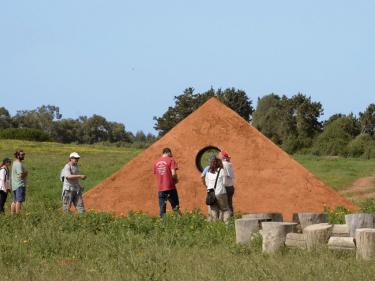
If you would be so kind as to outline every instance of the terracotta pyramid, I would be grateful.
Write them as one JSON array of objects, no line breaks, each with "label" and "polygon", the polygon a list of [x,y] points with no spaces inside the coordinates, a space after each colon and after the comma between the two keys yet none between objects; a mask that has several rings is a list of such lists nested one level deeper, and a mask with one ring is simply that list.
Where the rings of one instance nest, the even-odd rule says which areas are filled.
[{"label": "terracotta pyramid", "polygon": [[85,204],[88,209],[113,213],[117,215],[125,215],[130,211],[141,211],[151,215],[158,215],[158,207],[156,183],[153,173],[153,162],[159,157],[164,147],[170,147],[179,166],[178,174],[179,178],[178,189],[182,211],[197,208],[206,213],[207,208],[204,202],[206,193],[200,178],[200,172],[196,166],[196,156],[204,148],[212,146],[224,149],[230,153],[235,172],[235,187],[234,204],[235,212],[249,213],[264,212],[278,212],[283,214],[285,219],[291,219],[293,212],[322,212],[325,207],[345,206],[350,209],[356,208],[353,204],[325,184],[238,115],[213,97],[197,110],[182,121],[163,137],[147,149],[125,165],[117,172],[92,189],[84,195]]}]

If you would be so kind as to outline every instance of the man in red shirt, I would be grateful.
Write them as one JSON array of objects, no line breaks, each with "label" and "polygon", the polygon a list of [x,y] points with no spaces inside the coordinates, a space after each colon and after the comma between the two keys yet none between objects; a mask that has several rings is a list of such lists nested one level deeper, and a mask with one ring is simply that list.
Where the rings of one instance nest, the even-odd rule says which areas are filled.
[{"label": "man in red shirt", "polygon": [[160,217],[164,216],[166,212],[166,201],[169,201],[174,211],[179,212],[179,201],[178,194],[176,188],[176,183],[178,182],[176,170],[178,169],[176,161],[172,157],[172,153],[170,148],[164,148],[161,156],[154,164],[154,173],[156,177],[158,189],[158,193],[160,213]]}]

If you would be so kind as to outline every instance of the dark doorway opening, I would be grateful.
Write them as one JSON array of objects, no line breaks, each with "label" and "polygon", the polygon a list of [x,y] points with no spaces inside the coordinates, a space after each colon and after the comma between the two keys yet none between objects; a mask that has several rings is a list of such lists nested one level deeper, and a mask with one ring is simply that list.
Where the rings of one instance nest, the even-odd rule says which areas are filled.
[{"label": "dark doorway opening", "polygon": [[217,156],[216,155],[220,152],[220,149],[214,146],[208,146],[199,151],[199,152],[196,157],[196,165],[197,169],[201,172],[203,172],[204,168],[209,165],[209,158],[213,155]]}]

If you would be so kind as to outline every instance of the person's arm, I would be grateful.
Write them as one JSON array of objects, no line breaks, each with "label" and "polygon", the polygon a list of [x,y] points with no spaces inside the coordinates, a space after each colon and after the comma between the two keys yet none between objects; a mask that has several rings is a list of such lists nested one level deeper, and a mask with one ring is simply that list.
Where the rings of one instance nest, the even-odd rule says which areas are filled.
[{"label": "person's arm", "polygon": [[206,183],[205,176],[201,176],[202,183],[207,189]]},{"label": "person's arm", "polygon": [[23,179],[27,177],[28,176],[28,172],[26,171],[24,171],[20,173],[21,178]]},{"label": "person's arm", "polygon": [[178,168],[177,164],[174,159],[172,159],[170,167],[173,180],[176,185],[178,182],[177,170]]},{"label": "person's arm", "polygon": [[65,177],[70,180],[81,179],[85,180],[87,177],[86,175],[69,175]]},{"label": "person's arm", "polygon": [[177,174],[176,169],[172,169],[171,171],[173,180],[176,185],[178,182],[178,178]]},{"label": "person's arm", "polygon": [[207,188],[206,179],[205,180],[206,176],[206,175],[208,171],[208,167],[206,167],[203,171],[201,175],[201,179],[204,186]]},{"label": "person's arm", "polygon": [[71,171],[71,167],[69,165],[64,168],[65,169],[64,174],[65,172],[65,178],[69,180],[75,180],[80,179],[84,180],[88,177],[85,175],[72,175]]}]

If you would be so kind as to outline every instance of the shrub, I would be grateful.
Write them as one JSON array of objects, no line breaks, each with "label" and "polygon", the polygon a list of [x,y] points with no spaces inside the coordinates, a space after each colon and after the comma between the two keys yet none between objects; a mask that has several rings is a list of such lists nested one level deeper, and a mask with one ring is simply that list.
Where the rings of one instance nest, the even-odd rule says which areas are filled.
[{"label": "shrub", "polygon": [[312,152],[317,155],[343,156],[347,156],[347,146],[349,142],[353,139],[353,135],[352,124],[353,120],[349,117],[343,117],[335,120],[327,125],[324,130],[317,138],[313,146]]},{"label": "shrub", "polygon": [[43,131],[42,130],[27,128],[6,128],[8,129],[4,129],[0,130],[0,139],[16,139],[20,140],[37,141],[41,141],[39,142],[45,141],[49,141],[50,139],[49,135]]},{"label": "shrub", "polygon": [[349,214],[350,212],[349,210],[342,206],[339,206],[333,209],[329,208],[326,208],[325,211],[328,215],[328,222],[331,224],[345,224],[345,215]]},{"label": "shrub", "polygon": [[298,151],[305,150],[309,149],[312,145],[312,139],[307,137],[304,137],[306,138],[300,136],[296,137],[294,136],[290,136],[283,142],[281,146],[283,150],[290,154],[296,153]]},{"label": "shrub", "polygon": [[365,213],[375,213],[375,199],[373,198],[371,198],[364,201],[359,204],[361,208],[361,211]]},{"label": "shrub", "polygon": [[375,139],[370,136],[370,135],[366,134],[362,134],[358,136],[348,144],[347,148],[348,156],[355,157],[360,157],[367,158],[367,159],[375,157]]}]

